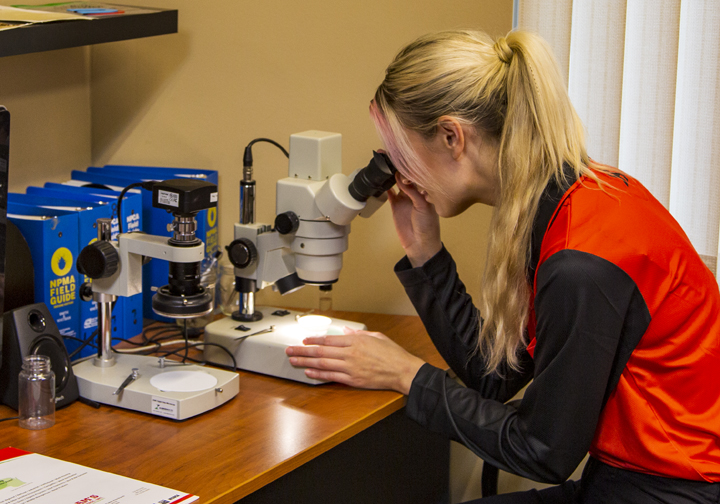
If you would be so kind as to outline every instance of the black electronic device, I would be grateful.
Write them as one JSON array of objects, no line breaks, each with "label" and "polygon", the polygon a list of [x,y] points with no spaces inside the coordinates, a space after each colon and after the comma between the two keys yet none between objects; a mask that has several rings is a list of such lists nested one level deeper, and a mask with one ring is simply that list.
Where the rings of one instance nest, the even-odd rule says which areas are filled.
[{"label": "black electronic device", "polygon": [[25,357],[34,354],[50,357],[51,368],[55,375],[56,385],[56,407],[60,408],[69,405],[78,398],[78,386],[67,351],[55,322],[44,303],[36,303],[7,312],[3,316],[3,343],[2,364],[0,368],[0,402],[18,410],[18,377]]},{"label": "black electronic device", "polygon": [[[1,310],[9,311],[35,302],[34,283],[34,267],[30,249],[27,242],[18,228],[12,221],[8,220],[6,224],[5,258],[5,275],[4,290],[13,294],[5,299]],[[0,325],[0,335],[3,333]],[[2,319],[0,315],[0,324]]]},{"label": "black electronic device", "polygon": [[202,210],[217,206],[217,197],[218,193],[216,185],[208,182],[188,178],[186,179],[172,179],[159,182],[153,184],[153,196],[152,203],[154,207],[164,209],[176,215],[194,215]]}]

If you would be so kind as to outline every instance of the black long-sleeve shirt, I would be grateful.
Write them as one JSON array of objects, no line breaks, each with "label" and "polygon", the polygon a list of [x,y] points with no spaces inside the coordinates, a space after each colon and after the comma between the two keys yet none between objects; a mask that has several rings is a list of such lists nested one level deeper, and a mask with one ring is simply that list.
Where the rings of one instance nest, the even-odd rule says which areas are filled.
[{"label": "black long-sleeve shirt", "polygon": [[[407,414],[419,423],[461,442],[446,411],[443,387],[447,394],[447,402],[459,431],[473,443],[481,456],[501,469],[535,480],[549,482],[562,482],[572,473],[589,449],[607,390],[624,321],[623,315],[637,289],[626,283],[622,299],[617,299],[615,280],[622,280],[612,266],[594,258],[572,257],[565,264],[539,272],[545,279],[537,302],[538,329],[544,336],[536,347],[534,361],[525,350],[520,357],[521,371],[512,370],[506,365],[497,373],[485,376],[484,359],[476,352],[478,332],[478,314],[456,272],[455,263],[445,249],[420,268],[403,270],[404,260],[400,263],[397,272],[439,352],[467,387],[458,384],[443,371],[425,363],[414,379],[407,403]],[[558,297],[577,300],[581,307],[572,302],[564,306],[565,311],[545,310],[544,302]],[[533,379],[521,402],[504,404]],[[578,283],[578,275],[587,281]]]},{"label": "black long-sleeve shirt", "polygon": [[[486,376],[484,359],[476,352],[480,316],[457,274],[454,261],[444,248],[420,268],[412,268],[406,257],[397,264],[396,272],[439,352],[466,386],[456,383],[444,371],[425,364],[415,377],[408,397],[407,414],[419,423],[459,441],[472,443],[475,453],[503,470],[542,482],[562,482],[571,474],[593,444],[603,408],[615,389],[633,352],[650,325],[652,316],[636,281],[619,264],[580,247],[563,247],[540,260],[544,236],[571,191],[551,182],[542,198],[533,233],[533,250],[529,274],[537,273],[534,284],[535,344],[532,358],[526,349],[520,354],[520,371],[504,366],[497,372]],[[531,380],[522,400],[504,404]],[[642,461],[628,460],[617,466],[643,469]],[[628,179],[620,174],[610,176],[628,185]],[[618,197],[608,195],[611,206]],[[607,247],[623,247],[618,241]]]}]

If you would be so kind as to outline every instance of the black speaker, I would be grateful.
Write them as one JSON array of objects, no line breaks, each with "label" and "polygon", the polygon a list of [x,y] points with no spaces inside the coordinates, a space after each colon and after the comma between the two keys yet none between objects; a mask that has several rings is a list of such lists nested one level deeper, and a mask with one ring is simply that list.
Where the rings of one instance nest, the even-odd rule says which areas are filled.
[{"label": "black speaker", "polygon": [[78,386],[67,351],[57,327],[45,303],[36,303],[12,310],[3,315],[3,330],[2,363],[0,367],[0,402],[18,410],[18,377],[25,356],[34,354],[48,356],[55,376],[56,386],[56,407],[60,408],[74,402],[78,397]]}]

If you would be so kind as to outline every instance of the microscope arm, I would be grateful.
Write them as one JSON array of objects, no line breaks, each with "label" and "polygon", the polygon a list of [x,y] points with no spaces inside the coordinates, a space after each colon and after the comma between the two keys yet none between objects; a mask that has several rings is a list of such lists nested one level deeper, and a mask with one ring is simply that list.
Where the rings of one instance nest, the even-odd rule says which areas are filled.
[{"label": "microscope arm", "polygon": [[247,266],[241,269],[237,268],[236,272],[246,279],[255,280],[259,290],[274,284],[278,280],[295,273],[295,261],[290,249],[294,235],[283,235],[276,231],[270,231],[262,224],[236,224],[234,235],[236,239],[242,239],[247,243],[253,244],[247,262]]},{"label": "microscope arm", "polygon": [[93,280],[92,286],[93,292],[109,294],[118,296],[127,297],[140,293],[142,289],[142,257],[145,256],[164,260],[169,262],[186,263],[199,262],[203,260],[204,254],[204,245],[201,243],[197,245],[185,247],[170,246],[166,237],[137,233],[126,233],[118,236],[118,242],[110,242],[118,252],[119,260],[118,269],[112,276]]}]

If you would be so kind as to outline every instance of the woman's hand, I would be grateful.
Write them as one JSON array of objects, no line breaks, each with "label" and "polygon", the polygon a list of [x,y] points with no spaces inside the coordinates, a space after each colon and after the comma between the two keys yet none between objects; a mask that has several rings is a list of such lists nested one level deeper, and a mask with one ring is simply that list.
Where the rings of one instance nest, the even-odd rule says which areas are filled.
[{"label": "woman's hand", "polygon": [[390,389],[408,395],[413,379],[424,362],[420,359],[412,355],[381,333],[353,330],[345,327],[345,334],[311,337],[306,338],[303,342],[306,346],[290,346],[285,350],[292,365],[307,368],[304,373],[311,378],[338,382],[355,387],[371,389]]},{"label": "woman's hand", "polygon": [[394,224],[402,246],[406,253],[413,267],[419,267],[441,250],[442,244],[440,237],[440,231],[439,218],[433,205],[429,203],[413,184],[396,174],[397,185],[399,189],[397,193],[392,189],[388,191],[389,200],[393,214]]}]

